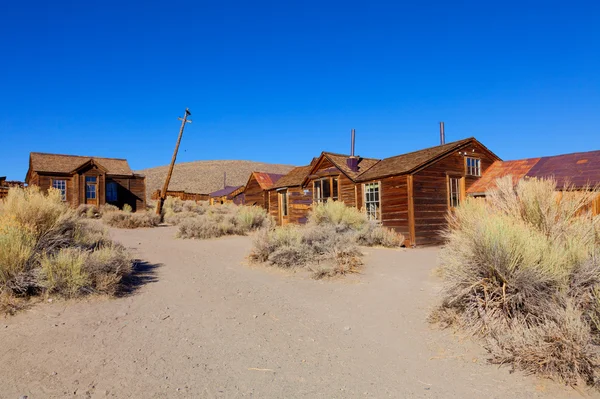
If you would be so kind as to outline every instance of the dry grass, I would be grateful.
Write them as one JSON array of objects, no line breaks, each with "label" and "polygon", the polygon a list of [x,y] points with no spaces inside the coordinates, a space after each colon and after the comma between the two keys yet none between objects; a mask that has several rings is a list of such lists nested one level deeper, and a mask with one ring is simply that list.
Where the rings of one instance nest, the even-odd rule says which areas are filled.
[{"label": "dry grass", "polygon": [[487,200],[468,200],[449,217],[449,226],[445,234],[448,241],[441,253],[441,275],[444,280],[443,301],[433,314],[432,319],[448,325],[454,325],[486,338],[494,362],[509,363],[518,368],[531,372],[560,379],[570,384],[583,380],[592,385],[598,385],[598,345],[600,341],[598,326],[600,311],[600,218],[581,210],[597,193],[593,192],[556,194],[556,183],[551,180],[521,180],[515,187],[509,177],[498,181],[497,189],[490,193]]},{"label": "dry grass", "polygon": [[150,227],[157,227],[160,223],[160,216],[154,213],[149,211],[135,212],[135,213],[123,211],[114,211],[106,213],[102,217],[102,221],[106,224],[112,227],[131,229]]},{"label": "dry grass", "polygon": [[0,310],[11,313],[21,308],[29,297],[45,294],[53,294],[70,297],[95,292],[114,292],[122,277],[131,271],[131,259],[124,249],[112,243],[105,232],[88,224],[82,217],[62,203],[59,191],[51,190],[45,195],[36,187],[28,188],[11,188],[7,197],[0,202]]},{"label": "dry grass", "polygon": [[[273,222],[264,209],[254,206],[239,206],[232,204],[210,206],[206,208],[202,207],[203,213],[182,210],[182,212],[173,214],[169,220],[174,221],[178,221],[179,228],[178,237],[185,238],[205,239],[221,237],[227,235],[245,235],[250,232],[261,228],[265,228],[271,226]],[[179,219],[178,215],[184,215]]]},{"label": "dry grass", "polygon": [[[181,190],[193,193],[202,193],[207,194],[223,188],[224,173],[226,173],[227,186],[241,186],[246,184],[251,173],[255,171],[282,174],[289,172],[294,167],[290,165],[270,164],[250,161],[228,160],[222,161],[199,161],[175,164],[173,174],[169,186],[169,190]],[[137,171],[146,176],[146,189],[148,200],[152,193],[158,189],[162,189],[169,166],[161,166],[153,168]]]},{"label": "dry grass", "polygon": [[317,204],[310,213],[307,225],[303,226],[288,226],[262,230],[255,237],[253,250],[250,255],[250,260],[284,268],[305,267],[313,271],[315,278],[329,277],[357,272],[363,263],[361,252],[358,245],[397,247],[403,244],[404,238],[400,235],[391,230],[369,222],[363,213],[354,208],[346,207],[342,202],[328,202],[324,204]]}]

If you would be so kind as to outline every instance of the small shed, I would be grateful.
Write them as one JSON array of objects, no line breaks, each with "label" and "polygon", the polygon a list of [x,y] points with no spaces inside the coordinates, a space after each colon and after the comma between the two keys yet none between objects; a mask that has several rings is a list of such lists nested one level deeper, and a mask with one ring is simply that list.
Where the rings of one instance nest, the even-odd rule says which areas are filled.
[{"label": "small shed", "polygon": [[209,194],[210,205],[232,203],[233,199],[229,196],[245,186],[225,186],[224,188]]}]

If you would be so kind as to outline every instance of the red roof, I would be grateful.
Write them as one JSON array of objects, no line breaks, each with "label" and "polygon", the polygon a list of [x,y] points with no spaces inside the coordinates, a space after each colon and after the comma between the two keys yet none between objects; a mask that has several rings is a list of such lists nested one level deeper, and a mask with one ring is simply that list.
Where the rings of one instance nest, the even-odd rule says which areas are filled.
[{"label": "red roof", "polygon": [[510,175],[516,181],[524,177],[537,178],[554,178],[559,188],[569,183],[575,188],[600,185],[600,151],[591,151],[553,156],[510,161],[496,161],[484,173],[482,177],[466,191],[470,194],[482,194],[496,187],[496,179]]},{"label": "red roof", "polygon": [[279,174],[260,172],[253,172],[252,174],[257,181],[260,186],[263,190],[267,190],[271,188],[280,178],[284,176],[283,174]]}]

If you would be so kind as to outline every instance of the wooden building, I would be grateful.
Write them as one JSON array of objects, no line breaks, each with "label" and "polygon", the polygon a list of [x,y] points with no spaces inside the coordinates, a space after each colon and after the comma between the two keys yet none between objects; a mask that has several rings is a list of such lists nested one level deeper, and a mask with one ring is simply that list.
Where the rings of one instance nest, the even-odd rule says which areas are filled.
[{"label": "wooden building", "polygon": [[26,184],[39,186],[43,191],[52,187],[61,191],[63,200],[74,207],[84,204],[100,206],[108,203],[122,208],[125,204],[129,204],[133,210],[146,210],[146,192],[144,176],[133,173],[126,159],[107,158],[39,153],[34,152],[30,154],[29,167],[26,177]]},{"label": "wooden building", "polygon": [[303,224],[307,221],[307,217],[313,201],[312,191],[308,188],[302,187],[313,165],[308,165],[294,168],[287,174],[283,176],[267,191],[268,207],[268,211],[276,220],[279,225],[285,225],[289,223]]},{"label": "wooden building", "polygon": [[268,210],[269,208],[268,190],[272,188],[275,183],[284,175],[280,174],[277,174],[261,172],[252,172],[245,187],[243,204],[248,205],[256,205]]},{"label": "wooden building", "polygon": [[225,186],[224,188],[209,194],[210,205],[230,203],[233,203],[233,198],[238,195],[243,191],[244,186]]},{"label": "wooden building", "polygon": [[[556,180],[558,191],[567,185],[573,190],[586,190],[596,187],[600,187],[600,151],[584,152],[508,161],[495,161],[483,174],[481,178],[466,191],[469,196],[485,196],[486,192],[496,187],[496,179],[511,175],[515,183],[519,180],[525,178],[552,178]],[[594,215],[600,214],[600,194],[590,206]]]},{"label": "wooden building", "polygon": [[8,194],[9,189],[12,187],[24,187],[24,183],[19,181],[7,181],[5,176],[0,176],[0,199],[1,199],[5,198]]},{"label": "wooden building", "polygon": [[[209,201],[209,194],[193,193],[187,192],[185,191],[167,190],[167,197],[175,197],[185,201],[197,201],[195,202],[204,201]],[[154,191],[151,196],[151,200],[158,200],[160,197],[161,189]]]},{"label": "wooden building", "polygon": [[403,234],[406,238],[406,245],[429,245],[442,243],[440,232],[446,225],[446,215],[448,210],[459,205],[466,195],[466,190],[499,158],[474,138],[454,142],[380,160],[371,158],[323,152],[310,166],[295,169],[280,179],[269,192],[270,212],[280,224],[305,222],[312,204],[329,200],[338,200],[364,211],[370,220],[374,220]]}]

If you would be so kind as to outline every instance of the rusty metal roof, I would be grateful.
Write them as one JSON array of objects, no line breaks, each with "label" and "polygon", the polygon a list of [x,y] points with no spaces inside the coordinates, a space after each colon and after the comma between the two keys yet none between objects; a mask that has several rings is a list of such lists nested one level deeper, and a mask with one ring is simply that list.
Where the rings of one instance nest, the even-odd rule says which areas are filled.
[{"label": "rusty metal roof", "polygon": [[467,193],[472,195],[484,193],[496,187],[496,179],[510,175],[515,182],[525,177],[534,178],[554,178],[559,188],[569,183],[575,188],[584,188],[588,186],[600,185],[600,151],[591,151],[551,156],[509,161],[497,161],[484,172],[481,178],[468,189]]},{"label": "rusty metal roof", "polygon": [[284,176],[283,174],[279,174],[260,172],[252,172],[253,177],[255,178],[260,186],[263,190],[267,190],[271,188],[278,180]]},{"label": "rusty metal roof", "polygon": [[512,175],[514,182],[524,177],[529,171],[541,158],[531,158],[529,159],[506,161],[495,161],[483,174],[480,179],[475,182],[467,191],[468,194],[483,194],[496,187],[496,180],[509,175]]}]

